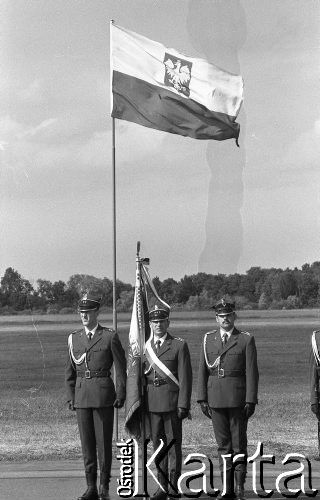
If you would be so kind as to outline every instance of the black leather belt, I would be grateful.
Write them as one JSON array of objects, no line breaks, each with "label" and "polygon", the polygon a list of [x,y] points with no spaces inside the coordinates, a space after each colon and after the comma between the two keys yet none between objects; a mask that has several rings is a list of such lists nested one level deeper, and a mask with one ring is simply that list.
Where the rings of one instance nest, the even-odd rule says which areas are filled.
[{"label": "black leather belt", "polygon": [[165,379],[161,379],[157,378],[153,380],[152,379],[148,379],[147,381],[148,385],[152,385],[156,387],[167,384],[168,383]]},{"label": "black leather belt", "polygon": [[87,370],[85,371],[78,371],[76,372],[79,377],[88,379],[98,377],[109,377],[110,375],[110,371],[108,370],[100,370],[96,371],[92,370]]},{"label": "black leather belt", "polygon": [[218,376],[219,378],[228,377],[243,377],[245,376],[245,372],[242,370],[227,370],[219,368],[212,373],[211,372],[209,376],[213,377]]}]

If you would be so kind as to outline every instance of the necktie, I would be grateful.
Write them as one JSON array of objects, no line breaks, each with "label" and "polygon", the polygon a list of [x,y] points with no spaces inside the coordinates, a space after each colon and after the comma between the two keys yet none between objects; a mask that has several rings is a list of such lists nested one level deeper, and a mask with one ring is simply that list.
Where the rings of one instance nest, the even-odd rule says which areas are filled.
[{"label": "necktie", "polygon": [[222,343],[223,347],[226,345],[228,338],[227,334],[225,332],[222,337]]},{"label": "necktie", "polygon": [[[155,346],[156,352],[157,353],[160,347],[160,340],[158,340],[155,342]],[[156,371],[154,369],[154,384],[158,379],[158,375]]]},{"label": "necktie", "polygon": [[92,337],[92,333],[90,330],[88,333],[88,339],[90,342]]}]

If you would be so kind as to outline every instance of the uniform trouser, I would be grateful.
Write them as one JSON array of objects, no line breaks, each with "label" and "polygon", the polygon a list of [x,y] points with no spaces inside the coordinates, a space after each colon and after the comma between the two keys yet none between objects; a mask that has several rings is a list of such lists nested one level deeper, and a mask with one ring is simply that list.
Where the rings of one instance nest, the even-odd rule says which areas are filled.
[{"label": "uniform trouser", "polygon": [[87,478],[93,478],[94,483],[97,476],[97,451],[100,470],[100,484],[108,484],[110,480],[110,476],[112,460],[112,442],[113,428],[114,408],[113,406],[101,408],[76,408],[78,426],[80,435],[85,471]]},{"label": "uniform trouser", "polygon": [[244,478],[245,478],[247,466],[246,467],[247,447],[247,418],[246,418],[242,407],[236,407],[232,408],[211,408],[212,412],[212,420],[215,436],[218,446],[218,453],[220,469],[223,473],[224,462],[222,455],[230,454],[234,456],[238,454],[245,454],[245,460],[241,459],[232,466],[232,457],[227,459],[226,460],[226,469],[227,473],[233,469],[237,472],[242,472]]},{"label": "uniform trouser", "polygon": [[[175,442],[168,452],[160,462],[155,461],[158,473],[159,483],[165,488],[169,487],[166,478],[168,478],[173,486],[176,487],[177,481],[181,474],[182,460],[182,420],[177,417],[177,411],[160,413],[149,412],[151,432],[154,450],[156,450],[160,444],[160,438],[164,441],[164,450],[166,446],[169,446],[173,439]],[[161,470],[162,470],[166,477],[163,477]]]}]

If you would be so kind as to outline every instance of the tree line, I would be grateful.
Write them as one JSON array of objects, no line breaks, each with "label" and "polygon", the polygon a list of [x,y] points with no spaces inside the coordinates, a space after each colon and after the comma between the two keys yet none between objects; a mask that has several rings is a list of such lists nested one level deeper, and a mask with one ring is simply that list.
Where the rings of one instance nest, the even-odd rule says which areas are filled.
[{"label": "tree line", "polygon": [[[160,297],[170,304],[173,309],[196,310],[206,310],[222,297],[228,300],[235,301],[237,309],[281,309],[314,308],[320,306],[320,260],[311,264],[304,264],[301,269],[296,268],[290,269],[252,267],[244,274],[209,274],[201,272],[193,275],[186,275],[178,281],[172,278],[168,278],[162,281],[157,277],[153,280],[156,289]],[[99,278],[84,274],[76,274],[71,276],[67,282],[61,280],[53,282],[39,278],[34,286],[17,271],[9,266],[1,279],[0,294],[0,314],[12,314],[16,312],[63,313],[75,311],[79,299],[85,290],[93,290],[102,296],[102,308],[111,310],[113,302],[113,282],[107,278]],[[131,310],[134,296],[134,288],[131,284],[116,280],[116,292],[117,308],[119,312]]]}]

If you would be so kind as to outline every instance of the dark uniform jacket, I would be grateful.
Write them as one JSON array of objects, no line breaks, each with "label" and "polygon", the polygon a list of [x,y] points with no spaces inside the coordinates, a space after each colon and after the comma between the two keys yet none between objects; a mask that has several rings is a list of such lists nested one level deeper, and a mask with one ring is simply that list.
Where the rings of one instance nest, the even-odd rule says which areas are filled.
[{"label": "dark uniform jacket", "polygon": [[[116,398],[125,399],[126,375],[126,360],[123,348],[119,339],[118,334],[111,329],[99,325],[91,341],[89,341],[84,329],[73,332],[72,336],[73,352],[74,357],[78,359],[87,351],[87,367],[84,361],[77,366],[69,356],[66,368],[66,385],[68,401],[74,401],[75,408],[96,408],[112,406]],[[105,376],[87,378],[83,375],[86,370],[96,372],[100,372]],[[114,382],[111,377],[111,373],[113,362],[115,365],[117,378],[117,386],[115,390]]]},{"label": "dark uniform jacket", "polygon": [[[154,370],[151,370],[146,376],[147,380],[146,393],[147,399],[146,403],[147,411],[154,412],[169,412],[174,411],[179,407],[189,409],[192,389],[192,369],[189,350],[186,342],[180,338],[174,337],[167,333],[167,336],[162,345],[157,353],[158,357],[161,361],[173,374],[179,381],[179,388],[173,381],[159,386],[154,386],[153,383],[155,376]],[[163,380],[162,375],[157,376]],[[146,368],[148,368],[148,362],[146,362]]]},{"label": "dark uniform jacket", "polygon": [[[317,365],[314,353],[311,347],[310,358],[310,400],[311,404],[319,404],[319,388],[320,370],[320,366]],[[314,332],[314,339],[315,343],[314,347],[320,355],[320,330]]]},{"label": "dark uniform jacket", "polygon": [[[251,403],[257,403],[258,380],[259,376],[257,364],[257,355],[254,337],[250,334],[246,332],[240,332],[235,327],[226,345],[222,347],[221,335],[219,331],[208,332],[204,337],[201,348],[199,369],[198,386],[198,401],[207,401],[210,407],[215,408],[240,407],[245,405],[246,402]],[[218,377],[219,365],[215,368],[209,368],[206,363],[204,349],[205,349],[209,365],[213,365],[214,361],[221,355],[220,369],[224,371],[219,373],[225,375]]]}]

